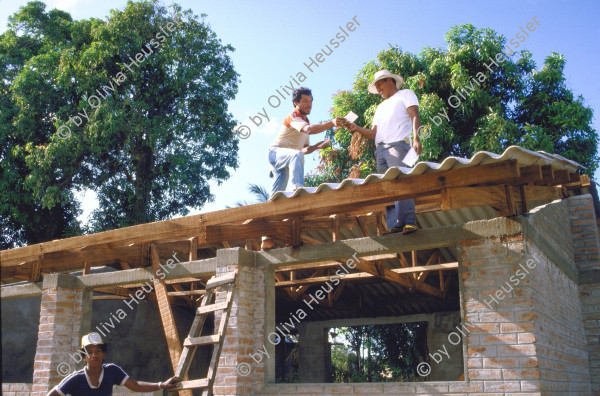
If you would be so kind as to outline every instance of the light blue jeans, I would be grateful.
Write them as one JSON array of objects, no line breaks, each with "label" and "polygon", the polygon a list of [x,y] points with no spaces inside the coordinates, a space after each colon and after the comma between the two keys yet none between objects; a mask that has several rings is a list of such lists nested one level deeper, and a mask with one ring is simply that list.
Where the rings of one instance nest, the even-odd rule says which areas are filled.
[{"label": "light blue jeans", "polygon": [[278,191],[284,191],[286,188],[290,172],[291,172],[292,187],[296,189],[304,186],[304,156],[303,151],[275,146],[270,146],[268,153],[268,159],[271,166],[274,177],[274,179],[271,190],[271,196]]},{"label": "light blue jeans", "polygon": [[[401,161],[410,149],[410,146],[404,142],[398,142],[385,145],[379,145],[375,148],[377,171],[382,174],[390,167],[409,167]],[[388,230],[397,227],[403,227],[407,224],[416,224],[415,207],[415,202],[413,198],[408,200],[396,201],[393,206],[386,206],[386,221]]]}]

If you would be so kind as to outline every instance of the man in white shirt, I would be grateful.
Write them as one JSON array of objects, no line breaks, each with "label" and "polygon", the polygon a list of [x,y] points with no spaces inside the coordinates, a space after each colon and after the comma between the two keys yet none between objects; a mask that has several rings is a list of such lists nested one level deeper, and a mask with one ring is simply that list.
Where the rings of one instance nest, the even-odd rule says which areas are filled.
[{"label": "man in white shirt", "polygon": [[269,148],[268,159],[271,166],[274,179],[271,191],[271,195],[278,191],[286,190],[288,179],[291,172],[292,185],[294,189],[304,186],[304,155],[325,147],[328,142],[322,141],[312,146],[309,145],[309,135],[316,134],[343,123],[344,119],[339,118],[319,124],[310,125],[307,115],[311,112],[313,97],[310,89],[303,87],[299,87],[292,93],[292,100],[294,107],[294,111],[285,117],[280,132]]},{"label": "man in white shirt", "polygon": [[[362,128],[353,123],[347,122],[344,126],[351,131],[356,131],[367,138],[376,140],[376,161],[378,173],[384,173],[389,167],[409,167],[402,162],[411,147],[411,130],[415,131],[412,146],[418,155],[422,154],[422,147],[417,132],[420,126],[420,121],[418,113],[418,100],[414,92],[409,89],[401,89],[404,80],[401,76],[383,70],[375,73],[373,82],[368,86],[368,93],[378,94],[385,99],[377,108],[372,123],[372,129]],[[390,232],[400,232],[407,234],[417,230],[414,199],[395,201],[395,205],[386,207],[387,227]]]}]

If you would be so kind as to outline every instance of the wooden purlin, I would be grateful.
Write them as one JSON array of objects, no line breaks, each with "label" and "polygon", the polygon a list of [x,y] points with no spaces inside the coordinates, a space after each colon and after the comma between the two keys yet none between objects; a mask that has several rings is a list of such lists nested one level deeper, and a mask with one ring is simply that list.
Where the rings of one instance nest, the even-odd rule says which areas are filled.
[{"label": "wooden purlin", "polygon": [[[154,281],[154,288],[158,304],[162,324],[169,351],[169,354],[174,373],[176,371],[181,355],[181,345],[177,331],[176,326],[168,296],[166,283],[157,276],[157,272],[160,268],[159,257],[155,244],[150,244],[150,253],[153,271],[155,279],[159,279],[158,282]],[[192,391],[185,390],[179,393],[184,396],[192,396]]]}]

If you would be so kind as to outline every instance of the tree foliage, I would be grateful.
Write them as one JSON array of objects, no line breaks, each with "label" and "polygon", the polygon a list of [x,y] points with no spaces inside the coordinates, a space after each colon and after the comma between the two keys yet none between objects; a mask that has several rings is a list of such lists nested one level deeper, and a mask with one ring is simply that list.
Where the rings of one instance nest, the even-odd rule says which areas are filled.
[{"label": "tree foliage", "polygon": [[379,325],[370,325],[338,328],[334,330],[345,339],[345,343],[332,345],[331,357],[333,382],[407,382],[418,381],[422,378],[416,372],[419,363],[428,359],[427,341],[426,337],[427,323],[422,322]]},{"label": "tree foliage", "polygon": [[[379,53],[376,60],[369,62],[358,72],[352,91],[340,91],[333,98],[332,116],[343,117],[351,110],[359,115],[358,125],[370,128],[376,107],[383,100],[377,95],[368,94],[367,88],[375,72],[384,68],[405,78],[404,88],[412,89],[420,100],[419,112],[422,124],[431,126],[431,130],[421,136],[424,151],[419,160],[439,162],[449,156],[469,157],[481,149],[498,154],[511,145],[558,154],[578,162],[587,168],[585,172],[592,176],[598,165],[598,135],[591,126],[593,110],[585,105],[584,97],[576,97],[566,86],[564,72],[566,61],[562,55],[554,52],[545,59],[544,66],[538,71],[529,51],[514,53],[505,47],[506,39],[490,29],[477,29],[469,23],[451,29],[446,35],[447,49],[425,47],[418,56],[404,52],[397,47],[392,47]],[[348,177],[363,177],[376,171],[373,142],[356,133],[342,129],[328,134],[336,143],[336,147],[324,150],[316,173],[308,177],[307,184],[314,185],[324,182],[340,181]],[[492,62],[502,50],[506,54],[501,57],[504,61],[495,66]]]},{"label": "tree foliage", "polygon": [[197,16],[174,5],[170,11],[155,0],[128,2],[124,10],[112,10],[106,20],[92,19],[76,21],[66,12],[56,10],[46,11],[44,2],[30,2],[9,19],[9,29],[0,36],[1,91],[0,108],[0,224],[3,230],[0,242],[3,247],[25,243],[31,243],[78,234],[83,229],[76,219],[80,207],[74,196],[78,190],[93,189],[99,197],[99,209],[93,213],[92,230],[98,231],[185,215],[190,207],[198,208],[211,198],[208,180],[222,181],[229,177],[229,169],[237,167],[238,140],[233,131],[236,122],[227,110],[227,101],[236,97],[238,78],[228,54],[234,49],[222,43],[204,20],[205,15]]}]

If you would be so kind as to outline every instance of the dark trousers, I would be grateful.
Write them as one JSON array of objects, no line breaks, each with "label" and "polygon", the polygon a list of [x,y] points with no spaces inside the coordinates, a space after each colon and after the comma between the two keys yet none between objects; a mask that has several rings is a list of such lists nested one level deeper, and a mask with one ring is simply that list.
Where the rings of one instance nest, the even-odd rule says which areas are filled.
[{"label": "dark trousers", "polygon": [[[409,167],[402,162],[402,160],[410,149],[410,145],[405,142],[391,143],[393,144],[378,145],[375,152],[377,169],[378,173],[383,173],[391,167]],[[397,227],[403,227],[407,224],[416,224],[415,207],[414,199],[397,201],[392,205],[386,207],[386,221],[388,230]]]}]

